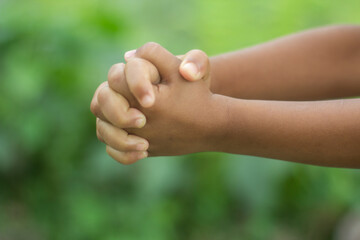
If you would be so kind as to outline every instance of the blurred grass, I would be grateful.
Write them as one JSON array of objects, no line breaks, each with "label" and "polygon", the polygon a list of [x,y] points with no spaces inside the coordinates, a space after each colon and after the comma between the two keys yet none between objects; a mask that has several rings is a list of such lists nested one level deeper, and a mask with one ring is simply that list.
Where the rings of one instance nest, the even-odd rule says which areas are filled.
[{"label": "blurred grass", "polygon": [[0,239],[215,239],[332,239],[346,214],[358,212],[360,195],[357,185],[360,178],[356,170],[320,168],[251,157],[209,153],[185,156],[146,159],[132,166],[119,165],[105,154],[104,145],[96,140],[94,118],[88,109],[94,90],[106,77],[108,68],[114,63],[123,61],[123,52],[136,48],[148,41],[159,42],[175,54],[180,54],[194,48],[202,49],[211,55],[252,45],[303,29],[338,23],[360,23],[360,4],[358,0],[334,1],[237,1],[191,0],[177,1],[114,1],[50,1],[0,0]]}]

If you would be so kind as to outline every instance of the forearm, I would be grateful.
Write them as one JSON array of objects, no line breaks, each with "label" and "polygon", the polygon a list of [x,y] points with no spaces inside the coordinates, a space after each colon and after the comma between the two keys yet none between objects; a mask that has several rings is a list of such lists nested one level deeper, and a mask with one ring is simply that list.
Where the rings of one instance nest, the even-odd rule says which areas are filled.
[{"label": "forearm", "polygon": [[334,26],[311,30],[288,36],[263,44],[242,50],[217,56],[211,58],[212,74],[213,78],[211,88],[214,93],[235,97],[235,98],[277,100],[314,100],[340,98],[360,95],[360,26]]},{"label": "forearm", "polygon": [[225,109],[222,127],[222,135],[218,136],[220,140],[210,150],[257,156],[324,166],[351,167],[360,168],[360,99],[307,102],[293,102],[250,100],[242,100],[216,95],[217,102],[221,105],[220,109]]}]

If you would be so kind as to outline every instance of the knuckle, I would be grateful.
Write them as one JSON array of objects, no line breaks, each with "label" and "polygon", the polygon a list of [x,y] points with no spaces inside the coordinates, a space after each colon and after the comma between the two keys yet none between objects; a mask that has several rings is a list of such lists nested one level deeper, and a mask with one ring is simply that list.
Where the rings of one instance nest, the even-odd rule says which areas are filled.
[{"label": "knuckle", "polygon": [[128,124],[128,122],[124,113],[119,113],[121,112],[117,111],[116,116],[116,125],[121,128],[126,127]]},{"label": "knuckle", "polygon": [[129,69],[136,69],[141,67],[143,63],[144,60],[141,58],[133,58],[129,60],[126,67],[127,71]]},{"label": "knuckle", "polygon": [[103,136],[104,134],[104,128],[103,124],[99,121],[97,123],[97,133],[99,133],[99,135]]},{"label": "knuckle", "polygon": [[111,148],[107,145],[106,146],[106,153],[110,156],[114,158]]},{"label": "knuckle", "polygon": [[124,141],[119,140],[119,147],[120,145],[122,149],[125,150],[129,150],[131,147],[131,143],[127,140],[122,140]]},{"label": "knuckle", "polygon": [[109,68],[108,77],[108,81],[112,83],[116,82],[121,76],[122,73],[124,68],[124,64],[122,63],[118,63],[113,65],[112,65],[110,69]]},{"label": "knuckle", "polygon": [[161,46],[159,45],[161,44],[159,44],[155,42],[146,42],[148,43],[144,44],[144,48],[150,50],[155,49]]},{"label": "knuckle", "polygon": [[[126,139],[125,139],[121,136],[117,134],[118,135],[113,135],[107,138],[109,142],[109,145],[116,149],[120,151],[127,151],[129,150],[131,145],[128,143]],[[109,133],[110,135],[113,133]]]},{"label": "knuckle", "polygon": [[155,42],[148,42],[146,43],[141,47],[137,50],[137,52],[140,56],[140,57],[147,54],[151,54],[157,51],[157,50],[160,46],[161,45]]},{"label": "knuckle", "polygon": [[119,158],[119,162],[120,162],[125,165],[130,165],[132,162],[131,155],[129,153],[125,153],[120,157]]},{"label": "knuckle", "polygon": [[119,155],[120,154],[116,154],[112,151],[115,151],[107,145],[106,146],[106,151],[109,156],[115,160],[120,163],[123,163],[124,159],[123,158],[123,154]]},{"label": "knuckle", "polygon": [[124,165],[131,165],[133,162],[126,160],[124,160],[120,162]]},{"label": "knuckle", "polygon": [[133,163],[130,159],[129,157],[124,157],[121,162],[123,165],[131,165]]},{"label": "knuckle", "polygon": [[124,154],[122,154],[119,152],[115,152],[113,151],[118,151],[114,149],[108,145],[106,145],[106,150],[107,154],[115,160],[121,163],[122,163],[122,161]]},{"label": "knuckle", "polygon": [[113,64],[110,68],[108,72],[108,78],[109,80],[112,76],[117,67],[118,64]]},{"label": "knuckle", "polygon": [[134,163],[139,160],[139,158],[137,152],[125,152],[124,157],[125,155],[125,159],[124,163],[125,165],[129,165]]},{"label": "knuckle", "polygon": [[97,115],[98,109],[98,105],[96,101],[94,100],[93,99],[90,105],[90,111],[95,115]]},{"label": "knuckle", "polygon": [[109,87],[106,86],[99,90],[99,92],[97,98],[99,105],[103,105],[107,102],[109,97],[110,97],[111,92],[109,91],[111,91]]},{"label": "knuckle", "polygon": [[104,141],[103,138],[99,132],[98,130],[96,133],[96,134],[99,141],[103,142]]}]

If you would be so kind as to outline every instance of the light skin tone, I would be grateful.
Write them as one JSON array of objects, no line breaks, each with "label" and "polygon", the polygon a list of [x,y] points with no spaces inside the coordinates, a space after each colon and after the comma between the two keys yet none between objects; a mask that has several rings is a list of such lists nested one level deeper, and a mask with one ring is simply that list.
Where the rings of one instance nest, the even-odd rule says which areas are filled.
[{"label": "light skin tone", "polygon": [[[206,151],[215,151],[258,156],[318,165],[356,168],[360,167],[360,99],[336,99],[360,95],[360,26],[334,26],[307,31],[247,49],[210,58],[211,71],[207,56],[202,51],[191,51],[180,59],[174,56],[157,44],[150,43],[126,55],[127,64],[116,64],[110,69],[108,82],[98,87],[90,107],[97,117],[97,131],[99,139],[106,143],[108,153],[115,159],[124,164],[130,164],[146,156],[175,155]],[[185,66],[189,62],[194,64],[196,68]],[[142,113],[147,117],[146,125]],[[135,125],[137,118],[139,125]]]}]

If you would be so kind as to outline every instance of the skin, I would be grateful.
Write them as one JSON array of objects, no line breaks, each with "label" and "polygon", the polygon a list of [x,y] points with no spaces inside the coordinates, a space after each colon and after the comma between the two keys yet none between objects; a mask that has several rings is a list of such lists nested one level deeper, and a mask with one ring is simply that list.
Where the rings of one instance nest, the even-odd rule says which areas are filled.
[{"label": "skin", "polygon": [[294,101],[306,101],[330,99],[358,96],[360,87],[359,77],[360,73],[359,63],[360,53],[360,26],[333,26],[320,28],[294,34],[287,36],[262,44],[242,50],[216,56],[211,59],[212,73],[213,79],[211,89],[214,93],[237,98],[250,99]]},{"label": "skin", "polygon": [[[193,59],[189,53],[183,57],[183,62],[170,54],[159,45],[152,43],[146,45],[126,57],[127,63],[126,68],[121,64],[114,65],[109,74],[109,87],[100,86],[94,96],[91,109],[100,120],[97,129],[99,138],[108,144],[108,153],[119,162],[132,163],[144,156],[175,155],[201,151],[218,151],[259,156],[325,166],[349,167],[358,168],[360,156],[358,146],[360,135],[358,120],[360,116],[360,103],[359,99],[306,102],[298,101],[339,98],[359,95],[360,89],[360,28],[355,26],[337,26],[313,30],[279,39],[275,41],[240,51],[214,57],[209,60],[214,68],[210,69],[206,55],[196,49],[197,55]],[[109,121],[109,116],[118,112],[114,106],[125,106],[134,116],[139,113],[128,107],[126,99],[130,101],[130,106],[138,109],[146,115],[148,122],[144,128],[129,128],[130,119],[127,126]],[[118,137],[117,130],[124,131],[148,140],[149,144],[148,152],[116,147],[125,139]],[[182,68],[190,58],[198,70],[197,74],[187,74]],[[141,103],[141,97],[147,94],[155,98],[148,104]],[[123,114],[118,114],[117,119],[125,119],[129,114],[124,110]],[[211,91],[205,90],[211,80]],[[199,78],[203,81],[189,82],[184,79],[195,81]],[[268,101],[270,100],[290,100],[288,101]],[[110,103],[111,107],[105,107]]]},{"label": "skin", "polygon": [[[101,120],[97,120],[99,134],[109,147],[107,149],[108,153],[116,159],[120,155],[122,163],[131,163],[136,159],[135,152],[128,156],[121,152],[126,150],[122,141],[126,136],[121,132],[122,138],[118,138],[116,131],[120,130],[129,133],[131,137],[139,136],[148,140],[151,144],[146,154],[139,149],[136,154],[147,156],[176,155],[208,150],[208,143],[204,139],[209,138],[210,128],[218,128],[219,121],[208,122],[218,111],[209,105],[213,95],[209,88],[210,77],[209,75],[201,81],[192,82],[186,81],[178,71],[181,60],[157,44],[150,43],[137,50],[137,54],[142,58],[135,57],[129,60],[123,71],[124,64],[120,64],[112,69],[109,74],[108,86],[103,86],[97,93],[98,110],[95,111]],[[148,73],[147,75],[151,82],[155,83],[152,87],[156,100],[152,106],[147,108],[142,107],[132,95],[124,79],[133,79],[134,83],[144,77],[144,68]],[[147,117],[147,124],[140,129],[127,127],[130,121],[123,121],[121,111],[113,111],[124,103],[124,97],[129,100],[130,105],[144,113]],[[127,105],[123,112],[131,110]],[[125,131],[119,128],[126,128]]]}]

